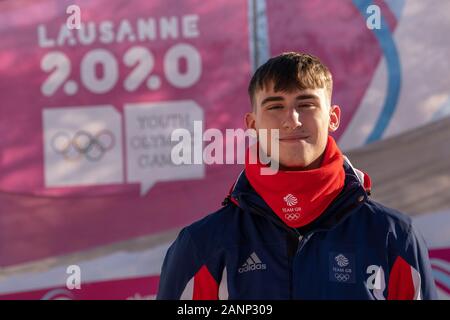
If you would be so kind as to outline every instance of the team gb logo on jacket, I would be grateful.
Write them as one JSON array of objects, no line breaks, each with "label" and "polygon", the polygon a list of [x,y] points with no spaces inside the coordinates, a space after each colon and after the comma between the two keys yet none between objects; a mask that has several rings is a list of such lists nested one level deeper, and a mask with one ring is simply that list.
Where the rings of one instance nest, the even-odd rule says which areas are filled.
[{"label": "team gb logo on jacket", "polygon": [[282,208],[282,211],[284,214],[285,219],[289,221],[294,221],[300,218],[301,207],[297,206],[298,202],[298,198],[291,194],[287,194],[287,195],[283,197],[283,199],[287,206]]}]

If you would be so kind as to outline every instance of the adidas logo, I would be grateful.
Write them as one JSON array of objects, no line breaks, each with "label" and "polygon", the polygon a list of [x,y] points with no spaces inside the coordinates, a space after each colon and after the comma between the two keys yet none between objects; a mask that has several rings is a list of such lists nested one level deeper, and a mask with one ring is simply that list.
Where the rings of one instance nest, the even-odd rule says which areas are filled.
[{"label": "adidas logo", "polygon": [[266,269],[266,265],[265,263],[264,265],[254,251],[248,258],[246,261],[238,270],[239,273],[244,273],[250,271],[260,270],[264,270]]}]

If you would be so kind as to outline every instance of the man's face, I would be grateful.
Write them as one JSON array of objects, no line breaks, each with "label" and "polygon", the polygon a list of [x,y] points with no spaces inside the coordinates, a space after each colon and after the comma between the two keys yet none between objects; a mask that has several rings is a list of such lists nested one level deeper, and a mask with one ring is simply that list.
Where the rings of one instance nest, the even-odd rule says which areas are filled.
[{"label": "man's face", "polygon": [[272,85],[255,92],[253,112],[245,114],[246,127],[254,129],[259,133],[259,129],[268,129],[268,147],[262,146],[263,150],[270,156],[271,152],[270,141],[271,129],[279,129],[279,165],[282,170],[306,170],[319,168],[321,163],[323,153],[326,147],[329,132],[333,132],[339,127],[340,109],[337,105],[330,106],[329,99],[324,88],[302,90],[298,89],[292,92],[275,92]]}]

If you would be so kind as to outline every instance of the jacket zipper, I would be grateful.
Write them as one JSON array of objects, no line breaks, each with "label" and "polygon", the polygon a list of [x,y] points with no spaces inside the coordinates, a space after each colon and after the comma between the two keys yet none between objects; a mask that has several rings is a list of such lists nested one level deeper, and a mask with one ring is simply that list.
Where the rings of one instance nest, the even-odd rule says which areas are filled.
[{"label": "jacket zipper", "polygon": [[295,253],[292,257],[291,264],[289,271],[290,275],[289,274],[290,281],[289,296],[290,300],[293,300],[294,294],[294,283],[293,279],[294,269],[294,261],[296,257],[303,248],[308,240],[314,233],[315,232],[311,232],[304,235],[301,235],[296,229],[295,231],[299,234],[298,239],[297,249]]}]

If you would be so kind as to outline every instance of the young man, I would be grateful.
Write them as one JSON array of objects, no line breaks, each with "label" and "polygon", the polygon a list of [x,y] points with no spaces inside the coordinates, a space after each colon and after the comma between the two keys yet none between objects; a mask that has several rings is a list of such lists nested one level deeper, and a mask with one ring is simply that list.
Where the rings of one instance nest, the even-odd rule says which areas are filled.
[{"label": "young man", "polygon": [[[259,133],[261,129],[279,129],[279,171],[274,175],[262,175],[260,169],[264,166],[259,162],[252,164],[247,161],[244,170],[237,179],[222,209],[183,229],[168,251],[162,269],[157,299],[429,299],[436,299],[436,291],[425,244],[408,217],[370,199],[370,179],[366,174],[354,168],[341,152],[329,133],[338,130],[341,110],[337,105],[331,105],[332,77],[328,69],[317,58],[307,54],[285,53],[269,60],[256,71],[249,85],[249,93],[253,108],[245,117],[246,125]],[[271,147],[270,143],[264,151],[270,156]]]}]

